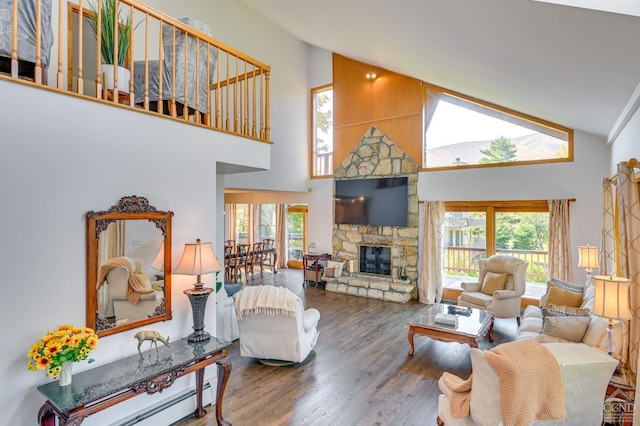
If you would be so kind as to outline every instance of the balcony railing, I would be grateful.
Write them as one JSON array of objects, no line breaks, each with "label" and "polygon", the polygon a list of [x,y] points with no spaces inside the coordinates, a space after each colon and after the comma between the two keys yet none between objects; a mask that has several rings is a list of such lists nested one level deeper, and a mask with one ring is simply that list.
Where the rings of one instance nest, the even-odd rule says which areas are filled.
[{"label": "balcony railing", "polygon": [[[204,24],[194,20],[177,20],[136,0],[81,0],[76,4],[60,0],[0,0],[0,78],[28,80],[45,86],[129,108],[162,115],[261,141],[270,141],[269,81],[271,67],[213,38]],[[118,64],[110,73],[107,63]]]},{"label": "balcony railing", "polygon": [[[479,272],[478,264],[478,260],[486,257],[486,250],[482,248],[459,247],[451,246],[445,247],[444,262],[444,273],[449,275],[468,276],[478,276]],[[498,249],[496,253],[510,255],[524,260],[529,263],[527,270],[527,282],[546,282],[548,275],[548,251]]]},{"label": "balcony railing", "polygon": [[315,176],[329,176],[333,175],[333,152],[326,153],[315,153]]}]

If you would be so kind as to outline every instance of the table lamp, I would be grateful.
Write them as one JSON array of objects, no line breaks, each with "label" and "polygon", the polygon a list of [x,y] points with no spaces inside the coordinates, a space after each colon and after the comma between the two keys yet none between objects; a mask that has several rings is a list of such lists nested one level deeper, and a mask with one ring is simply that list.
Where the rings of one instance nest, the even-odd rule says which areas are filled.
[{"label": "table lamp", "polygon": [[591,276],[591,272],[599,267],[598,260],[599,255],[597,247],[587,245],[585,246],[579,246],[579,263],[577,267],[584,268],[587,273],[587,278],[586,287],[593,285]]},{"label": "table lamp", "polygon": [[630,280],[622,277],[604,276],[594,276],[593,279],[595,288],[594,305],[592,313],[601,317],[608,319],[608,337],[605,345],[609,355],[612,355],[616,348],[613,338],[613,319],[624,320],[632,318],[629,306],[629,290]]},{"label": "table lamp", "polygon": [[210,242],[203,243],[198,238],[195,244],[191,243],[186,243],[182,257],[173,272],[176,274],[197,276],[197,281],[192,289],[183,290],[189,298],[192,307],[194,332],[187,337],[188,342],[200,342],[210,339],[210,334],[204,330],[204,318],[206,303],[210,293],[213,292],[213,288],[204,287],[201,281],[201,275],[207,274],[223,270],[223,266],[218,262]]},{"label": "table lamp", "polygon": [[150,265],[151,268],[161,272],[161,274],[156,274],[156,280],[164,279],[164,252],[165,251],[164,246],[164,241],[162,241],[159,251],[152,263]]}]

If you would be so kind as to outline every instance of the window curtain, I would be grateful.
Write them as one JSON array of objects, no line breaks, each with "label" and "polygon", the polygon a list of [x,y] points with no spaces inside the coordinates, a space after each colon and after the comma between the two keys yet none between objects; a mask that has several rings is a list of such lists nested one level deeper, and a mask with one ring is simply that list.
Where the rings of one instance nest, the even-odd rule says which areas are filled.
[{"label": "window curtain", "polygon": [[252,235],[252,244],[262,240],[260,231],[261,215],[261,206],[262,205],[258,204],[251,205],[252,209],[252,222],[253,220],[252,227],[253,228]]},{"label": "window curtain", "polygon": [[602,230],[600,254],[599,264],[600,266],[599,271],[601,275],[616,274],[616,251],[615,247],[616,241],[615,221],[614,190],[614,185],[613,180],[605,177],[602,181]]},{"label": "window curtain", "polygon": [[[110,223],[105,230],[101,232],[98,238],[98,266],[97,270],[98,274],[102,265],[108,260],[115,257],[120,257],[125,255],[126,234],[126,220],[117,220]],[[97,289],[98,307],[99,314],[104,317],[113,315],[112,304],[109,299],[109,290],[108,285],[102,285]],[[98,278],[96,275],[96,282]]]},{"label": "window curtain", "polygon": [[[637,313],[640,308],[640,204],[638,194],[638,188],[633,168],[629,167],[624,163],[619,163],[618,168],[618,221],[620,254],[619,263],[620,276],[630,278],[630,309],[633,314]],[[628,334],[628,345],[626,353],[623,351],[622,363],[627,365],[635,376],[637,372],[637,367],[640,344],[640,319],[636,316],[629,321]]]},{"label": "window curtain", "polygon": [[443,257],[445,205],[443,201],[429,201],[424,203],[424,211],[422,237],[423,246],[421,253],[421,271],[418,289],[419,302],[426,304],[432,304],[440,302],[442,297],[443,277]]},{"label": "window curtain", "polygon": [[568,199],[548,200],[549,210],[549,273],[549,278],[554,278],[566,281],[572,281],[572,266],[570,245],[569,210],[569,205],[570,201]]},{"label": "window curtain", "polygon": [[227,239],[236,240],[236,204],[225,204],[225,215],[228,225],[229,234]]},{"label": "window curtain", "polygon": [[278,254],[278,259],[276,267],[280,269],[286,268],[287,260],[287,252],[286,248],[287,234],[287,222],[286,218],[287,212],[287,207],[283,204],[276,204],[276,226],[275,247]]}]

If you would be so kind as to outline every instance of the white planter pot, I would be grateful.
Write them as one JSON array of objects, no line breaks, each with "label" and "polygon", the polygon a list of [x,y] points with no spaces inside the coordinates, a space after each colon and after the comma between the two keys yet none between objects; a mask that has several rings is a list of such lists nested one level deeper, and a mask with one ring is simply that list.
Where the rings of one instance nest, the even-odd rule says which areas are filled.
[{"label": "white planter pot", "polygon": [[[114,65],[108,64],[101,64],[101,74],[104,79],[103,83],[106,87],[107,90],[114,90],[114,77],[115,69]],[[119,92],[129,93],[130,77],[130,72],[128,69],[118,66],[118,80],[117,78],[118,88]]]}]

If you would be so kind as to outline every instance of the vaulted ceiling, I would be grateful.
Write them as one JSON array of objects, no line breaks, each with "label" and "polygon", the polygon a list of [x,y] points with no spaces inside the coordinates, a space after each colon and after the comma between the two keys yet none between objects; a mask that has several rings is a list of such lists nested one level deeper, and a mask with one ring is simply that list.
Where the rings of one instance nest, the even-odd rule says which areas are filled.
[{"label": "vaulted ceiling", "polygon": [[303,42],[368,63],[529,114],[572,128],[607,137],[640,80],[640,17],[530,0],[332,0],[240,0]]}]

